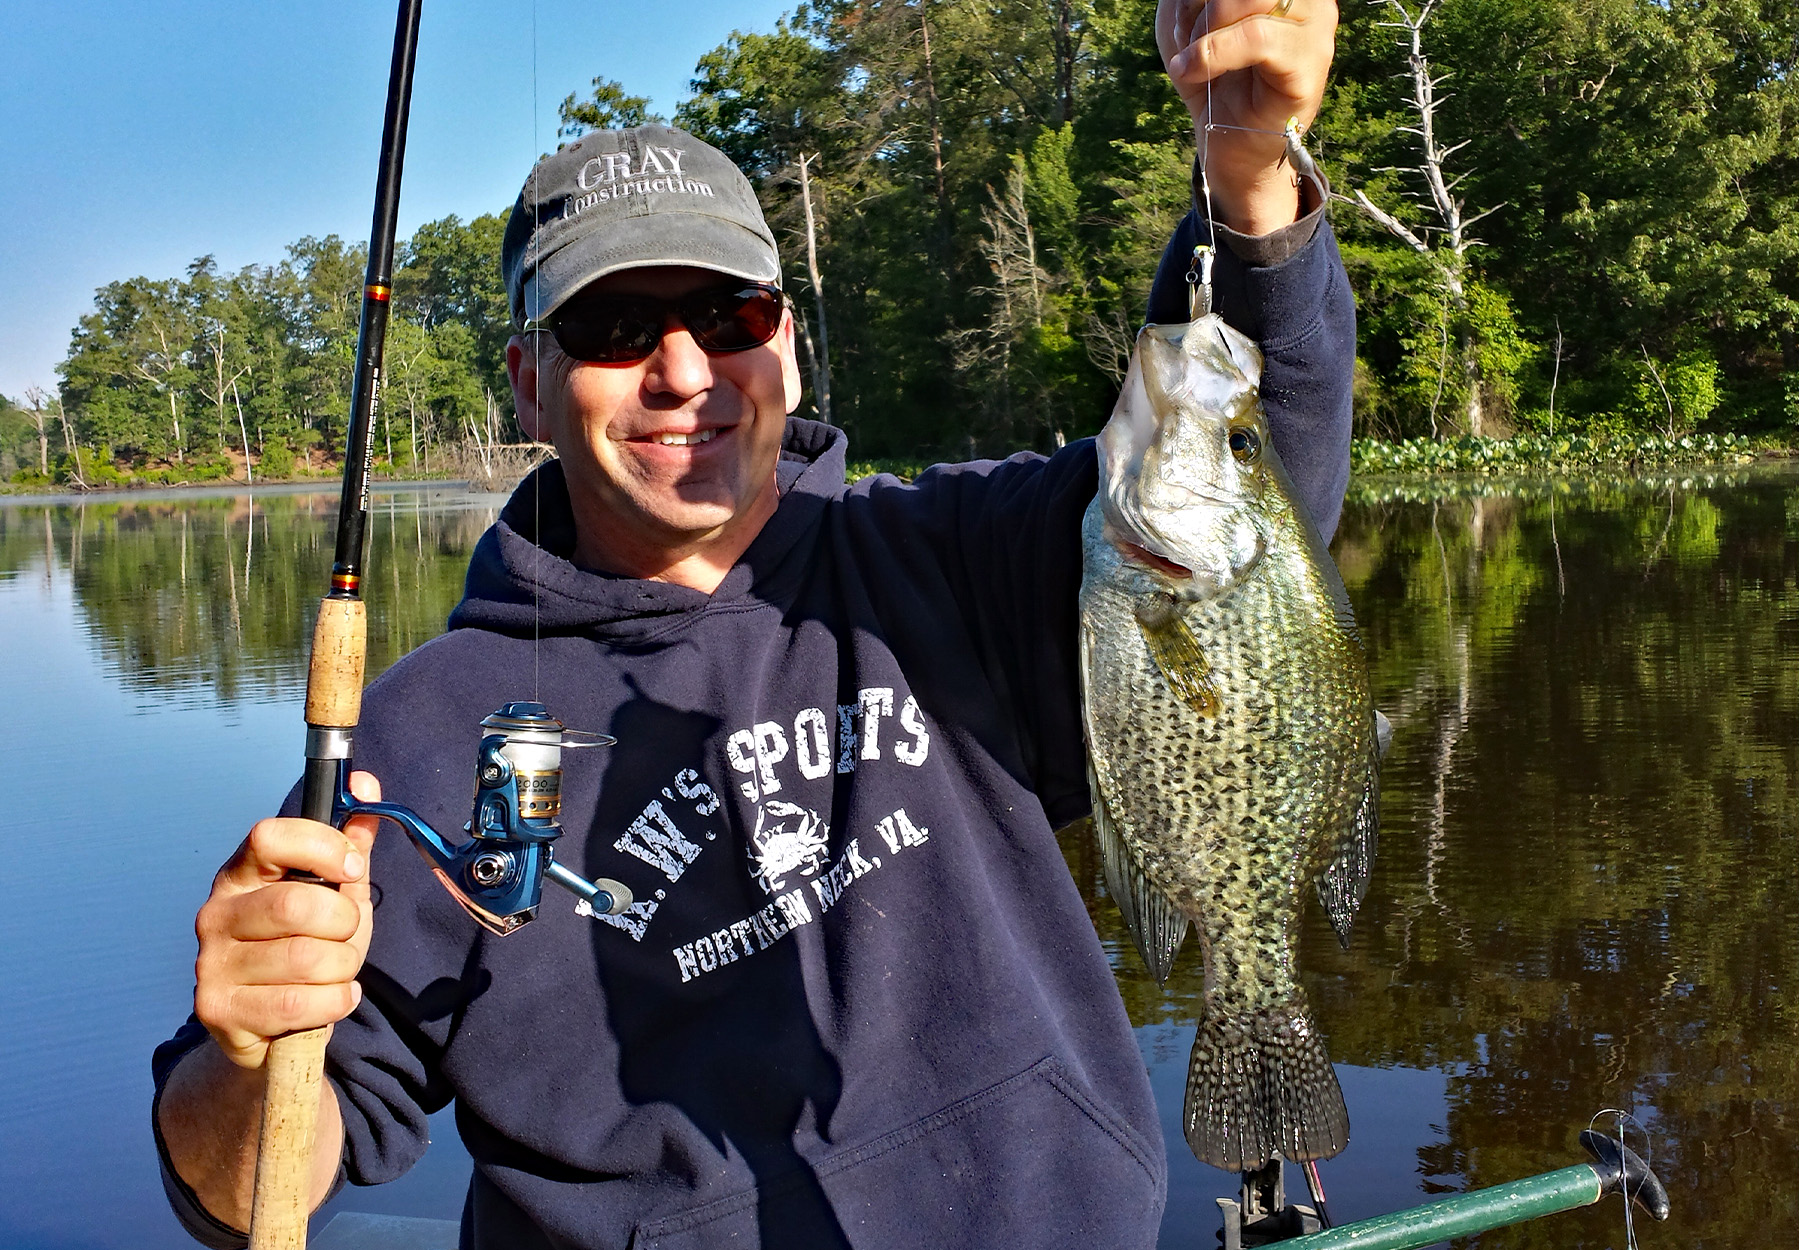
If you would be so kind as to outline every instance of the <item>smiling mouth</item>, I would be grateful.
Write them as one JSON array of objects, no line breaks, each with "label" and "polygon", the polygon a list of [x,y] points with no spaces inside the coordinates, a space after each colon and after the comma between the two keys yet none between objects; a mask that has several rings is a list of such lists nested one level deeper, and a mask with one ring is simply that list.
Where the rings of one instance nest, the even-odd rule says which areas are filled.
[{"label": "smiling mouth", "polygon": [[682,433],[662,432],[648,436],[645,441],[664,446],[694,446],[706,443],[712,440],[718,432],[716,429],[706,429],[690,433]]}]

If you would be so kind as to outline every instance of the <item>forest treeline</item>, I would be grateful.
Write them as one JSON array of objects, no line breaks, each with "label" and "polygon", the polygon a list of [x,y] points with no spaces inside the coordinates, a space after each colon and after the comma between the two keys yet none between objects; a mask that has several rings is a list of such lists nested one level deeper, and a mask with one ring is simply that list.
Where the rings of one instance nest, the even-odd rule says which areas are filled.
[{"label": "forest treeline", "polygon": [[[1358,434],[1387,439],[1564,432],[1586,436],[1791,433],[1796,394],[1795,10],[1790,0],[1345,0],[1331,87],[1306,142],[1334,183],[1333,220],[1359,302]],[[798,6],[768,33],[736,33],[702,59],[672,121],[725,149],[753,179],[782,245],[812,383],[809,405],[850,431],[857,456],[921,459],[1039,446],[1095,431],[1108,412],[1163,244],[1190,201],[1191,124],[1164,77],[1153,40],[1154,0],[823,0]],[[57,394],[31,393],[0,409],[0,469],[25,475],[224,476],[249,457],[272,477],[343,441],[364,259],[362,246],[331,236],[298,240],[280,260],[227,273],[203,256],[178,278],[131,278],[104,286],[72,335]],[[515,442],[502,358],[509,325],[497,263],[505,212],[428,223],[400,248],[375,453],[395,472],[424,471],[450,447]],[[604,73],[561,105],[563,140],[592,127],[654,120],[646,101]]]}]

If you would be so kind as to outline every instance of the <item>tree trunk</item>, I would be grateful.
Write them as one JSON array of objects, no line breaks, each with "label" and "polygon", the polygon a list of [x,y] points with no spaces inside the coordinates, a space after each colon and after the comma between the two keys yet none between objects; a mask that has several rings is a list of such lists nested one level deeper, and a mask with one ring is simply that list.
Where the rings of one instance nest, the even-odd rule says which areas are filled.
[{"label": "tree trunk", "polygon": [[247,484],[253,483],[250,447],[248,441],[246,425],[237,386],[235,380],[231,383],[231,387],[240,427],[240,434],[245,458],[246,480]]},{"label": "tree trunk", "polygon": [[73,436],[72,427],[65,410],[59,404],[57,412],[62,428],[66,447],[71,463],[71,471],[74,483],[79,488],[84,490],[88,487],[84,479],[77,445]]},{"label": "tree trunk", "polygon": [[50,415],[50,407],[46,402],[46,393],[38,386],[29,386],[25,392],[25,398],[30,407],[26,410],[33,420],[40,449],[40,474],[47,477],[49,473],[47,456],[48,440],[48,419]]},{"label": "tree trunk", "polygon": [[1058,0],[1055,21],[1056,89],[1058,101],[1059,125],[1066,125],[1072,122],[1074,114],[1074,63],[1075,59],[1072,8],[1070,0]]},{"label": "tree trunk", "polygon": [[938,215],[939,245],[939,264],[947,263],[951,233],[951,211],[947,192],[942,135],[939,117],[939,103],[936,91],[928,19],[922,9],[920,15],[924,65],[924,81],[926,93]]},{"label": "tree trunk", "polygon": [[810,192],[808,157],[802,155],[799,159],[802,196],[806,227],[806,247],[808,276],[812,290],[818,330],[817,351],[813,361],[813,383],[820,420],[832,424],[831,389],[828,332],[821,277],[817,257],[815,217]]},{"label": "tree trunk", "polygon": [[1465,320],[1462,328],[1459,332],[1459,344],[1462,378],[1465,389],[1464,420],[1468,433],[1475,437],[1484,437],[1486,433],[1482,400],[1482,374],[1476,344]]}]

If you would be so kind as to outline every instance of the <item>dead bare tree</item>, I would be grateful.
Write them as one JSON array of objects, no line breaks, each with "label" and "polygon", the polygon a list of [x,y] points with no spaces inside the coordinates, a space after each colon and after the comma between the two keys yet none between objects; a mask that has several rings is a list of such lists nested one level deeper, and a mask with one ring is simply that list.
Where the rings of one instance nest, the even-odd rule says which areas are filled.
[{"label": "dead bare tree", "polygon": [[1446,176],[1447,162],[1470,141],[1442,145],[1438,134],[1437,113],[1445,98],[1436,92],[1447,76],[1434,76],[1424,49],[1424,31],[1441,0],[1369,0],[1392,11],[1396,19],[1380,24],[1402,32],[1399,42],[1406,51],[1410,84],[1409,106],[1417,122],[1397,129],[1418,139],[1420,156],[1417,166],[1392,171],[1417,174],[1425,184],[1429,211],[1436,221],[1415,229],[1374,204],[1360,187],[1346,198],[1430,263],[1456,315],[1459,367],[1466,390],[1463,415],[1469,434],[1483,435],[1485,419],[1478,345],[1467,317],[1469,302],[1466,289],[1469,251],[1480,244],[1468,228],[1505,205],[1497,205],[1469,214],[1456,190],[1467,175]]},{"label": "dead bare tree", "polygon": [[173,384],[174,374],[183,366],[182,351],[172,345],[169,328],[159,317],[147,317],[146,322],[157,341],[156,349],[147,351],[132,361],[131,368],[153,387],[166,392],[170,406],[175,461],[179,464],[185,461],[177,401],[177,387]]},{"label": "dead bare tree", "polygon": [[40,459],[39,473],[47,477],[49,473],[47,455],[49,423],[53,408],[46,401],[46,393],[42,387],[34,385],[27,387],[24,397],[28,406],[24,410],[32,419],[39,447]]},{"label": "dead bare tree", "polygon": [[[979,248],[995,279],[975,292],[991,299],[989,316],[981,324],[954,331],[950,337],[953,364],[981,396],[995,430],[1011,435],[1016,384],[1013,367],[1014,346],[1042,326],[1044,289],[1050,279],[1037,262],[1034,232],[1025,197],[1025,175],[1020,163],[1015,161],[1002,191],[989,187],[990,204],[981,210],[985,233]],[[1054,442],[1061,431],[1050,430]]]},{"label": "dead bare tree", "polygon": [[1555,335],[1553,361],[1553,373],[1549,396],[1549,433],[1554,438],[1555,428],[1555,412],[1556,394],[1560,371],[1560,364],[1564,356],[1564,342],[1559,315],[1555,321]]},{"label": "dead bare tree", "polygon": [[246,422],[235,378],[231,382],[232,394],[237,413],[242,445],[245,461],[246,484],[254,483],[250,447],[248,442]]},{"label": "dead bare tree", "polygon": [[[79,489],[86,490],[90,488],[85,480],[72,425],[69,419],[65,408],[59,396],[50,398],[49,404],[60,422],[70,463],[71,482]],[[34,387],[32,391],[37,391],[41,401],[43,392]],[[28,399],[32,393],[28,391]]]},{"label": "dead bare tree", "polygon": [[1672,440],[1674,436],[1675,422],[1675,412],[1673,402],[1668,390],[1663,381],[1662,375],[1644,345],[1640,343],[1640,349],[1647,369],[1663,399],[1667,412],[1666,436]]},{"label": "dead bare tree", "polygon": [[1089,361],[1105,373],[1116,384],[1124,381],[1135,344],[1138,319],[1130,318],[1124,306],[1114,303],[1099,311],[1089,311],[1084,316],[1082,341]]},{"label": "dead bare tree", "polygon": [[[221,445],[225,442],[225,401],[228,396],[235,398],[237,394],[237,381],[251,371],[248,363],[228,376],[225,345],[227,331],[223,320],[214,320],[204,335],[212,365],[212,386],[205,392],[215,406],[217,436]],[[249,471],[249,448],[246,434],[243,439],[247,475]],[[241,401],[237,405],[241,434],[244,429]]]},{"label": "dead bare tree", "polygon": [[830,364],[827,322],[817,251],[817,228],[809,174],[809,162],[819,160],[817,155],[808,156],[803,154],[797,160],[804,215],[808,280],[812,291],[817,327],[816,350],[809,325],[806,339],[809,358],[812,368],[814,391],[820,419],[828,423],[832,421]]}]

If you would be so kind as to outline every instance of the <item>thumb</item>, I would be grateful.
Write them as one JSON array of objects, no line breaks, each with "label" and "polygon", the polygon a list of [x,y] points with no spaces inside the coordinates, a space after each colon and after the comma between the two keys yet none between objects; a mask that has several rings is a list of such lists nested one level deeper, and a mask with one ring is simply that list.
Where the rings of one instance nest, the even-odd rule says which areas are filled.
[{"label": "thumb", "polygon": [[[376,833],[380,823],[379,818],[371,816],[357,816],[346,822],[342,831],[363,859],[362,871],[352,879],[341,886],[341,891],[360,905],[367,903],[370,897],[369,870]],[[362,771],[353,771],[349,780],[349,787],[353,796],[362,801],[373,802],[381,800],[381,784],[373,774]]]}]

